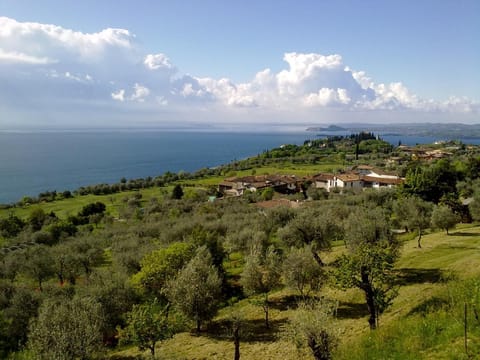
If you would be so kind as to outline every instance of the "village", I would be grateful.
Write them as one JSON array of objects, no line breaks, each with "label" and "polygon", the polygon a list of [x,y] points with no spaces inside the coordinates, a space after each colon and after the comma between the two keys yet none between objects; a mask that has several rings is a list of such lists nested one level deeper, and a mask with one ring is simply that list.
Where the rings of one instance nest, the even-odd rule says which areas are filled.
[{"label": "village", "polygon": [[302,192],[306,183],[311,184],[318,189],[323,189],[328,192],[333,191],[341,191],[346,189],[361,190],[369,188],[392,188],[402,183],[404,179],[396,175],[374,167],[366,165],[354,166],[351,170],[335,173],[321,173],[308,177],[300,177],[293,175],[253,175],[241,177],[230,177],[221,182],[218,189],[224,196],[241,196],[247,191],[253,192],[262,191],[267,188],[271,188],[278,193],[291,194]]}]

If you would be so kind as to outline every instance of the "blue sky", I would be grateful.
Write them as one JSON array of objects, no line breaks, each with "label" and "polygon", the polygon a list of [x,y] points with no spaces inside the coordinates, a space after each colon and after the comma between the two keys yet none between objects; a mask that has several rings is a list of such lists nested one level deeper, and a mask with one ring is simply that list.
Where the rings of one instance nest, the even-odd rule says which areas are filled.
[{"label": "blue sky", "polygon": [[[9,117],[0,118],[0,127],[31,126],[66,126],[161,125],[169,122],[230,123],[305,123],[369,121],[373,122],[442,121],[477,122],[480,114],[480,1],[412,1],[200,1],[129,1],[1,0],[0,6],[0,81],[0,110]],[[56,30],[48,29],[47,24],[56,25]]]}]

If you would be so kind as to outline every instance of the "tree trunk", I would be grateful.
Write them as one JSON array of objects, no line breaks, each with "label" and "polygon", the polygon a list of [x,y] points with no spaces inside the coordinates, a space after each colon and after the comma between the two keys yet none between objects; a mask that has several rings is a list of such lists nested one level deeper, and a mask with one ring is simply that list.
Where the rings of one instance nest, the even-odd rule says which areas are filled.
[{"label": "tree trunk", "polygon": [[361,270],[361,276],[362,280],[361,287],[365,294],[366,300],[367,305],[370,316],[368,320],[371,330],[376,329],[377,325],[377,313],[374,298],[374,292],[367,273],[363,270]]},{"label": "tree trunk", "polygon": [[331,360],[331,357],[329,345],[329,337],[327,332],[323,330],[320,334],[321,340],[320,344],[318,344],[314,336],[309,336],[308,341],[308,345],[311,350],[315,360]]},{"label": "tree trunk", "polygon": [[155,357],[155,343],[152,343],[149,347],[151,355],[154,360]]},{"label": "tree trunk", "polygon": [[315,250],[311,249],[312,254],[315,260],[319,265],[319,266],[323,267],[324,265],[323,261],[321,259],[318,254]]},{"label": "tree trunk", "polygon": [[269,328],[269,305],[268,298],[268,294],[269,293],[265,294],[265,299],[264,303],[263,308],[265,315],[265,325],[268,330]]},{"label": "tree trunk", "polygon": [[421,244],[422,232],[421,228],[418,229],[419,235],[417,240],[418,248],[421,248]]},{"label": "tree trunk", "polygon": [[202,320],[198,319],[196,321],[196,332],[199,333],[200,333],[201,329],[201,321]]},{"label": "tree trunk", "polygon": [[235,324],[233,333],[234,343],[234,360],[240,360],[240,339],[239,332],[240,326],[236,325]]}]

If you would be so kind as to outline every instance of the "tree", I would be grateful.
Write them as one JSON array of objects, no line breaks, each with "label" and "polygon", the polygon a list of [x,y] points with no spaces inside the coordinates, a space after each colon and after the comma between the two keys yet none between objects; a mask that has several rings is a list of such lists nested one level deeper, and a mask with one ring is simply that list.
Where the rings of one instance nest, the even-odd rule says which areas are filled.
[{"label": "tree", "polygon": [[415,195],[426,201],[437,203],[445,195],[451,193],[456,194],[456,182],[459,177],[459,175],[452,163],[446,159],[442,159],[429,166],[422,166],[419,164],[413,164],[407,171],[405,181],[400,190],[407,195]]},{"label": "tree", "polygon": [[70,284],[75,285],[76,279],[80,274],[81,270],[81,266],[78,258],[69,245],[65,244],[60,244],[54,247],[53,247],[51,251],[53,260],[53,264],[54,270],[60,284],[63,285],[67,280]]},{"label": "tree", "polygon": [[298,248],[291,248],[289,253],[284,260],[282,265],[283,275],[286,285],[298,291],[303,298],[309,295],[310,291],[319,289],[324,282],[326,278],[323,268],[319,267],[315,260],[312,258],[309,246],[297,249]]},{"label": "tree", "polygon": [[290,340],[295,342],[297,348],[309,348],[315,360],[331,360],[333,351],[337,345],[338,341],[334,333],[333,315],[335,311],[334,303],[323,300],[324,301],[301,303],[294,315],[290,318],[285,330],[285,336]]},{"label": "tree", "polygon": [[340,232],[339,228],[332,219],[328,210],[317,208],[308,208],[302,211],[283,228],[278,231],[279,238],[288,246],[300,246],[309,245],[313,256],[315,260],[321,267],[324,264],[317,252],[331,249],[331,241],[337,237]]},{"label": "tree", "polygon": [[23,272],[32,278],[37,282],[39,290],[41,291],[43,290],[42,285],[45,280],[50,278],[54,276],[55,270],[53,264],[53,259],[50,250],[47,246],[43,245],[38,245],[30,248],[26,250],[25,255],[25,262],[23,266]]},{"label": "tree", "polygon": [[442,229],[446,231],[447,235],[449,234],[449,229],[454,228],[459,221],[459,216],[454,213],[448,206],[444,205],[439,205],[434,207],[431,218],[431,223],[434,228]]},{"label": "tree", "polygon": [[471,216],[473,220],[478,221],[480,221],[480,191],[477,190],[474,195],[473,200],[468,204],[468,208]]},{"label": "tree", "polygon": [[150,303],[134,305],[132,309],[127,315],[127,326],[120,333],[121,340],[132,342],[137,345],[140,350],[149,350],[153,358],[155,357],[155,347],[157,342],[170,338],[173,336],[178,325],[172,321],[172,316],[169,316],[168,305],[162,308],[156,300]]},{"label": "tree", "polygon": [[33,231],[38,231],[41,229],[47,218],[46,214],[42,208],[36,208],[31,211],[29,216],[28,218],[28,222]]},{"label": "tree", "polygon": [[104,316],[103,338],[105,343],[111,344],[116,344],[116,327],[125,325],[125,314],[131,310],[133,305],[138,302],[138,296],[133,288],[130,284],[129,279],[121,273],[111,271],[111,269],[101,269],[94,272],[89,282],[88,287],[78,287],[75,292],[79,295],[87,296],[101,305]]},{"label": "tree", "polygon": [[178,200],[183,198],[184,192],[181,186],[182,185],[176,184],[173,189],[172,192],[172,198]]},{"label": "tree", "polygon": [[76,298],[71,300],[65,299],[55,299],[45,300],[39,310],[38,318],[32,322],[30,331],[28,347],[38,359],[42,360],[59,359],[80,359],[82,360],[91,359],[93,355],[101,349],[102,343],[103,314],[100,304],[88,298]]},{"label": "tree", "polygon": [[106,208],[105,204],[101,202],[94,202],[96,203],[91,203],[84,206],[78,214],[78,216],[83,217],[88,217],[91,215],[98,214],[102,214],[105,212]]},{"label": "tree", "polygon": [[163,297],[163,290],[169,280],[173,279],[184,266],[191,260],[195,253],[192,245],[182,242],[177,242],[169,245],[168,247],[153,251],[145,256],[141,262],[141,270],[133,276],[133,283],[142,287],[149,294],[159,297]]},{"label": "tree", "polygon": [[[2,334],[2,329],[0,329],[0,339],[4,340],[3,342],[0,340],[0,356],[2,352],[2,347],[5,352],[18,350],[26,344],[28,332],[28,325],[31,319],[35,318],[40,304],[40,297],[38,293],[21,287],[16,287],[7,305],[0,313],[0,319],[3,312],[4,325],[3,330],[4,334]],[[1,358],[7,358],[6,356]]]},{"label": "tree", "polygon": [[274,196],[274,189],[270,187],[266,187],[261,193],[261,196],[262,200],[267,201],[272,200]]},{"label": "tree", "polygon": [[432,204],[421,199],[421,198],[414,196],[411,196],[402,198],[394,203],[394,212],[399,220],[399,223],[409,230],[416,229],[418,232],[418,236],[417,243],[419,248],[421,248],[421,240],[424,230],[430,226],[431,213],[432,209]]},{"label": "tree", "polygon": [[212,258],[207,248],[204,245],[197,250],[195,257],[178,273],[175,279],[169,280],[165,291],[169,300],[178,310],[188,318],[196,322],[196,332],[200,332],[202,322],[209,320],[216,314],[221,294],[221,290],[222,280],[212,262]]},{"label": "tree", "polygon": [[96,239],[84,237],[80,237],[73,240],[69,245],[71,250],[75,257],[74,261],[78,263],[83,270],[86,276],[87,280],[93,270],[94,266],[97,266],[104,258],[104,251]]},{"label": "tree", "polygon": [[263,308],[265,315],[265,326],[269,329],[269,301],[268,296],[271,291],[279,285],[281,272],[280,259],[273,247],[269,247],[264,255],[257,252],[247,257],[241,277],[240,281],[243,287],[245,292],[248,296],[257,295],[261,295],[263,299],[260,302]]},{"label": "tree", "polygon": [[392,272],[394,263],[398,256],[398,245],[391,237],[386,215],[381,209],[374,209],[358,208],[351,213],[346,222],[345,229],[345,239],[348,252],[340,257],[336,262],[335,278],[339,286],[344,289],[354,287],[358,288],[364,292],[367,306],[370,315],[368,321],[371,329],[375,329],[378,325],[378,317],[391,303],[396,294],[393,284],[394,277]]},{"label": "tree", "polygon": [[243,328],[245,323],[245,317],[243,313],[240,309],[236,307],[232,307],[226,319],[226,323],[228,334],[232,338],[234,345],[234,360],[240,360],[240,341],[244,334]]},{"label": "tree", "polygon": [[2,219],[0,219],[0,236],[2,236],[6,238],[11,238],[16,236],[22,231],[25,226],[25,222],[17,216],[12,213],[6,218]]}]

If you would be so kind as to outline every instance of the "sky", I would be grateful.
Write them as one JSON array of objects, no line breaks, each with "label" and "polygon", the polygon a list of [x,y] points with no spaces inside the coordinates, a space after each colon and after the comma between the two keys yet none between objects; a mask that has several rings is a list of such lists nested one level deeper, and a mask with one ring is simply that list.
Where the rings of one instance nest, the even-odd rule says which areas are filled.
[{"label": "sky", "polygon": [[278,125],[293,126],[351,123],[453,122],[477,123],[480,119],[480,0],[406,0],[402,1],[338,0],[245,0],[241,1],[187,0],[168,1],[126,0],[0,0],[0,129],[34,128],[183,127],[206,126],[227,128]]}]

